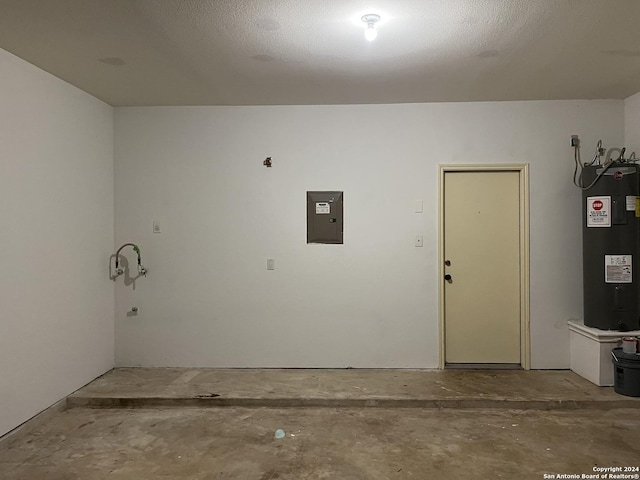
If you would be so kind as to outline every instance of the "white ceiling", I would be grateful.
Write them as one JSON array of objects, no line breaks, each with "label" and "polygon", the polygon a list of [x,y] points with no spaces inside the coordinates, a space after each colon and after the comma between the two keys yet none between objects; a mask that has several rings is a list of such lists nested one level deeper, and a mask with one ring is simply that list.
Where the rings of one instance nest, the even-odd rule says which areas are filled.
[{"label": "white ceiling", "polygon": [[[28,61],[115,106],[132,105],[242,105],[379,103],[553,99],[622,99],[640,91],[640,0],[0,0],[0,47]],[[360,17],[367,13],[381,14],[378,39],[371,43],[365,41]]]}]

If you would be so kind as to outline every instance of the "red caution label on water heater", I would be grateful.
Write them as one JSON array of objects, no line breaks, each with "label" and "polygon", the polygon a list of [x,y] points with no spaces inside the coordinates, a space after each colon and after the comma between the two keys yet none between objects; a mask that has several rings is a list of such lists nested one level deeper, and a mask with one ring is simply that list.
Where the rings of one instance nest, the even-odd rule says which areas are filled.
[{"label": "red caution label on water heater", "polygon": [[611,227],[611,222],[610,208],[611,204],[611,197],[607,196],[601,196],[597,197],[587,197],[587,227]]}]

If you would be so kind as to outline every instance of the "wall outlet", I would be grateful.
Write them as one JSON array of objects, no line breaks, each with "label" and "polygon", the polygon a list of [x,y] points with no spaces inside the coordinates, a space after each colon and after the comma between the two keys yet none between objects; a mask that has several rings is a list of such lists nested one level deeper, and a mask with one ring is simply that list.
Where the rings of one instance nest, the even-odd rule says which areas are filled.
[{"label": "wall outlet", "polygon": [[268,258],[267,261],[267,270],[275,270],[275,259]]},{"label": "wall outlet", "polygon": [[160,225],[158,221],[154,221],[153,224],[153,233],[161,233],[161,230]]}]

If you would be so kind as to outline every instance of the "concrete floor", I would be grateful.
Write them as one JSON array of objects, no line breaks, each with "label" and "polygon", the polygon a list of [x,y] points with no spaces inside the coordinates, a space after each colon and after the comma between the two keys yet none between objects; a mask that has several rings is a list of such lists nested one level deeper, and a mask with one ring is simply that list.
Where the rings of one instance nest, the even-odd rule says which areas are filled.
[{"label": "concrete floor", "polygon": [[598,387],[570,371],[476,370],[390,370],[326,369],[238,369],[122,368],[111,371],[68,397],[69,406],[115,407],[130,406],[252,406],[276,407],[291,406],[353,407],[376,406],[388,407],[515,408],[640,408],[640,398],[627,397],[616,394],[612,387]]},{"label": "concrete floor", "polygon": [[[610,388],[597,387],[570,372],[462,371],[118,369],[100,378],[68,397],[68,410],[53,415],[46,421],[35,422],[0,440],[0,478],[5,479],[273,479],[485,479],[498,478],[541,479],[546,474],[594,474],[593,467],[640,467],[640,399],[619,396]],[[287,433],[281,440],[273,436],[279,427]]]}]

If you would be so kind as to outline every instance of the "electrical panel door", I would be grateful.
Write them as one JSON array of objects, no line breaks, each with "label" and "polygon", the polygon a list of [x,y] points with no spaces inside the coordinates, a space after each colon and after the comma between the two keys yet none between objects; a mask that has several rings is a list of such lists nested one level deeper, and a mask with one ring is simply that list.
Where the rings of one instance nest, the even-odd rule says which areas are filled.
[{"label": "electrical panel door", "polygon": [[339,191],[307,191],[307,243],[334,244],[343,244],[343,192]]}]

